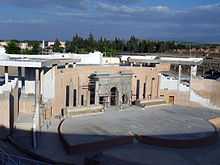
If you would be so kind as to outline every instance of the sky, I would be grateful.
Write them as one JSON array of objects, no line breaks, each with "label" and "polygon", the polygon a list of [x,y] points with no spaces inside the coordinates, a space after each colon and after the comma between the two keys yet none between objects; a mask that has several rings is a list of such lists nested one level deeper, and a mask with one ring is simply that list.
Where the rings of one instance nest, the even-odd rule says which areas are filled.
[{"label": "sky", "polygon": [[119,37],[126,39],[133,35],[143,39],[162,40],[192,41],[199,42],[215,42],[220,43],[220,0],[0,0],[0,39],[37,40],[53,40],[57,38],[61,40],[71,40],[72,36],[77,33],[83,36],[86,36],[91,33],[98,37],[103,36],[109,38]]}]

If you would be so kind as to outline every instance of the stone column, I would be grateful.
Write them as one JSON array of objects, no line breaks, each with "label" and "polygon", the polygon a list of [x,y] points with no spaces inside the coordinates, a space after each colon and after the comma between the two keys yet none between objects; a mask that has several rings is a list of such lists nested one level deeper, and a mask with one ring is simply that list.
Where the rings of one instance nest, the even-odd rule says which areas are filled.
[{"label": "stone column", "polygon": [[[35,72],[35,113],[38,114],[38,118],[40,114],[40,76],[39,71],[40,73],[39,69],[36,69]],[[38,125],[39,127],[39,123],[38,121]]]},{"label": "stone column", "polygon": [[95,105],[98,105],[99,103],[99,94],[98,96],[99,88],[99,81],[96,81],[95,88]]},{"label": "stone column", "polygon": [[73,63],[73,68],[76,68],[76,63]]},{"label": "stone column", "polygon": [[178,71],[179,69],[178,74],[178,87],[177,85],[178,91],[180,91],[181,77],[182,67],[183,66],[179,65],[179,67]]},{"label": "stone column", "polygon": [[72,107],[73,105],[73,96],[74,98],[73,94],[74,96],[73,91],[74,91],[73,87],[74,89],[73,85],[73,81],[71,80],[69,88],[69,106]]},{"label": "stone column", "polygon": [[37,132],[39,131],[40,125],[40,84],[39,73],[39,69],[36,69],[35,72],[35,112],[33,122],[33,146],[35,150],[37,147]]},{"label": "stone column", "polygon": [[193,66],[191,66],[190,76],[190,80],[192,80],[196,78],[197,72],[197,65]]},{"label": "stone column", "polygon": [[23,84],[22,75],[22,68],[20,67],[16,68],[18,69],[18,82],[19,80],[18,87],[21,88],[22,88]]},{"label": "stone column", "polygon": [[80,78],[78,75],[78,84],[76,85],[78,85],[77,89],[78,87],[77,92],[77,97],[76,95],[77,99],[77,103],[76,105],[77,107],[81,106],[81,101],[80,103],[81,99],[81,93],[80,89],[81,91],[80,84]]},{"label": "stone column", "polygon": [[190,81],[189,94],[189,98],[191,96],[192,88],[192,80],[196,78],[197,70],[197,65],[193,66],[191,66],[190,75]]},{"label": "stone column", "polygon": [[119,90],[118,93],[118,99],[117,103],[120,107],[122,104],[122,96],[121,89],[117,89]]},{"label": "stone column", "polygon": [[157,98],[160,98],[160,85],[161,73],[158,74],[158,79],[157,92]]},{"label": "stone column", "polygon": [[86,105],[89,106],[90,104],[90,94],[89,89],[87,89],[86,94],[86,102],[87,100]]},{"label": "stone column", "polygon": [[65,68],[68,68],[68,65],[70,64],[66,63],[65,64]]},{"label": "stone column", "polygon": [[40,71],[40,95],[44,94],[43,93],[43,82],[44,78],[43,80],[44,73],[44,71],[43,67]]},{"label": "stone column", "polygon": [[8,66],[6,66],[4,67],[5,77],[5,84],[8,83]]}]

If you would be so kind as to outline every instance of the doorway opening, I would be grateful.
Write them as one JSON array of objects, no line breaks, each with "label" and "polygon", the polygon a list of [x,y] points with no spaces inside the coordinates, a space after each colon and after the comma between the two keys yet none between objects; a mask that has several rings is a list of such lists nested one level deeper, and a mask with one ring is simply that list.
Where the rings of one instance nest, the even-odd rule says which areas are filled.
[{"label": "doorway opening", "polygon": [[118,91],[116,87],[112,87],[114,88],[111,88],[111,94],[110,101],[110,105],[117,105],[118,103]]}]

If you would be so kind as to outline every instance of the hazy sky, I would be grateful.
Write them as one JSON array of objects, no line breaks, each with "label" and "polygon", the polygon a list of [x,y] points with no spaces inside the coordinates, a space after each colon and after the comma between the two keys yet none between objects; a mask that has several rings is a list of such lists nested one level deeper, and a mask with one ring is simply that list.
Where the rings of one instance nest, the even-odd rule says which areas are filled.
[{"label": "hazy sky", "polygon": [[113,37],[118,36],[123,38],[127,38],[131,35],[135,35],[138,37],[148,39],[175,40],[182,40],[208,42],[220,42],[220,4],[219,0],[0,0],[0,39],[53,39],[57,38],[62,39],[71,39],[74,33],[78,33],[84,36],[90,32],[97,36]]}]

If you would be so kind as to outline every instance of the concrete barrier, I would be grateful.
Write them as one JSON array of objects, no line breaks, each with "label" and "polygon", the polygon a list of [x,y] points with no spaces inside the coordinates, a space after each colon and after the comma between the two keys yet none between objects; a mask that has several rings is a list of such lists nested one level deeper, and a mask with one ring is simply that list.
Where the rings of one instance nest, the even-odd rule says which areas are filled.
[{"label": "concrete barrier", "polygon": [[[62,143],[64,148],[68,154],[78,154],[88,152],[95,152],[103,150],[110,148],[117,147],[120,145],[130,144],[133,143],[133,137],[132,135],[124,136],[112,137],[111,139],[105,140],[96,141],[96,142],[73,145],[69,144],[65,138],[62,132],[62,126],[64,122],[64,120],[62,120],[59,125],[58,127],[58,131],[59,137]],[[74,136],[73,137],[74,139]]]}]

